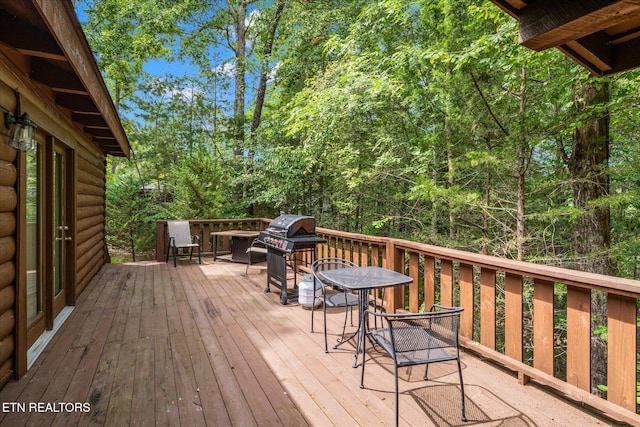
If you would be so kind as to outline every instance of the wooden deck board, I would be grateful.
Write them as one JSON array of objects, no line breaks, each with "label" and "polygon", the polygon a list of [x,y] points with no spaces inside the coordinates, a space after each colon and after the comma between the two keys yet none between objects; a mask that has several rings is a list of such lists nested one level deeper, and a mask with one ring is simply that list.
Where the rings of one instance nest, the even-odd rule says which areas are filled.
[{"label": "wooden deck board", "polygon": [[[1,402],[48,403],[59,402],[90,403],[89,413],[0,412],[0,425],[68,425],[259,426],[394,425],[393,369],[389,359],[368,346],[364,389],[359,388],[361,368],[352,369],[354,346],[351,342],[325,354],[321,310],[316,315],[315,333],[310,333],[310,312],[295,304],[279,305],[279,289],[263,294],[266,278],[264,265],[252,266],[246,276],[244,264],[205,260],[204,264],[181,262],[177,268],[165,263],[140,263],[105,266],[81,295],[72,314],[25,377],[0,389]],[[533,385],[521,386],[514,376],[465,353],[462,357],[469,425],[534,425],[538,426],[605,425],[608,423]],[[422,368],[401,371],[401,425],[462,426],[456,365],[439,363],[430,368],[430,381],[422,381]],[[329,343],[335,342],[343,317],[342,311],[328,310]]]},{"label": "wooden deck board", "polygon": [[[228,334],[220,334],[221,345],[226,349],[236,349],[232,352],[224,351],[231,356],[229,361],[232,365],[240,387],[250,405],[248,409],[252,412],[257,423],[263,425],[270,425],[281,422],[285,425],[300,425],[304,422],[302,417],[295,411],[288,411],[292,406],[290,400],[284,396],[284,391],[271,371],[260,355],[253,342],[248,336],[249,332],[238,322],[246,316],[230,316],[226,309],[226,304],[214,305],[215,296],[210,296],[205,288],[201,287],[200,292],[201,304],[208,314],[209,327],[213,330],[229,330]],[[214,292],[221,287],[211,287],[210,291]],[[231,297],[227,295],[223,297],[229,302]],[[223,317],[227,319],[223,322]],[[284,419],[279,418],[284,415]]]},{"label": "wooden deck board", "polygon": [[[189,321],[196,326],[185,332],[187,336],[187,341],[192,345],[198,345],[198,351],[202,354],[201,361],[195,363],[195,368],[198,372],[199,384],[202,384],[201,395],[205,400],[203,404],[206,419],[213,425],[226,425],[230,423],[243,423],[237,425],[255,425],[248,406],[242,396],[231,367],[226,357],[224,349],[217,336],[213,334],[206,322],[205,315],[200,309],[197,299],[189,302],[185,295],[185,300],[179,303],[183,312],[183,321]],[[172,270],[176,282],[182,280],[175,275],[176,271]],[[191,283],[196,286],[195,282],[191,282],[185,277],[185,283]],[[181,276],[189,276],[187,271]],[[202,364],[206,359],[207,365]]]}]

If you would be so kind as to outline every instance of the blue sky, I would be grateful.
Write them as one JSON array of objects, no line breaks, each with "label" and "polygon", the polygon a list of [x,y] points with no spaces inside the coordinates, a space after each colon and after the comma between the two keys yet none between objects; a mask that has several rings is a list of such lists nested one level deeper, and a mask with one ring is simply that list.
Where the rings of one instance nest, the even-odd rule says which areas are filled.
[{"label": "blue sky", "polygon": [[[176,77],[196,77],[198,72],[198,68],[190,62],[176,61],[170,61],[166,59],[153,59],[148,61],[143,67],[144,71],[161,79],[170,75]],[[233,54],[228,48],[220,47],[211,47],[211,56],[217,59],[218,66],[221,68],[233,69]],[[229,69],[222,73],[226,76],[227,89],[223,90],[220,84],[217,89],[217,96],[220,101],[226,101],[226,105],[230,107],[233,102],[233,85],[234,81]],[[246,104],[250,103],[255,92],[253,86],[256,76],[247,72],[247,90],[245,96]],[[76,11],[81,22],[87,21],[87,17],[83,9],[86,5],[86,1],[78,1],[76,4]],[[181,92],[188,96],[191,88],[180,88],[176,87],[176,92]],[[200,88],[201,91],[211,93],[214,89],[207,87],[205,88]]]}]

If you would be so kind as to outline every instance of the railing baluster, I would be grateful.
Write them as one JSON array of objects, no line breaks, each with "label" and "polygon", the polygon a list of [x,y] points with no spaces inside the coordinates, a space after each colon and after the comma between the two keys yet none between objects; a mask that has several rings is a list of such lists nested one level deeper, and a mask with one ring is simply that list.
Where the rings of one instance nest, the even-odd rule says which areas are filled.
[{"label": "railing baluster", "polygon": [[609,294],[607,301],[608,313],[608,388],[607,399],[612,402],[631,411],[636,411],[636,381],[640,381],[640,379],[636,379],[636,359],[637,339],[635,322],[637,318],[636,307],[636,301],[628,297]]},{"label": "railing baluster", "polygon": [[589,289],[580,288],[568,285],[567,290],[567,382],[585,391],[590,391],[591,385],[591,336],[590,332],[591,314],[591,293]]},{"label": "railing baluster", "polygon": [[534,330],[533,334],[534,356],[533,366],[538,369],[550,375],[554,375],[554,283],[539,279],[534,280],[534,297],[533,306]]},{"label": "railing baluster", "polygon": [[505,277],[505,354],[517,361],[521,362],[523,357],[523,315],[522,311],[523,297],[522,293],[523,289],[523,285],[522,276],[506,272]]},{"label": "railing baluster", "polygon": [[460,335],[470,338],[473,338],[473,325],[475,309],[474,308],[474,297],[473,274],[473,266],[468,264],[460,264],[460,305],[465,309],[462,313],[460,319]]},{"label": "railing baluster", "polygon": [[435,295],[435,258],[431,256],[425,255],[424,258],[424,296],[423,298],[424,302],[425,310],[429,310],[429,308],[436,302]]},{"label": "railing baluster", "polygon": [[441,259],[440,262],[440,292],[441,304],[448,306],[453,306],[453,264],[451,260]]},{"label": "railing baluster", "polygon": [[[413,282],[410,284],[409,299],[409,310],[412,312],[418,312],[420,307],[419,292],[419,272],[420,274],[419,264],[420,258],[418,252],[410,252],[409,259],[409,276],[413,278]],[[426,309],[429,310],[428,306]]]},{"label": "railing baluster", "polygon": [[480,332],[480,340],[481,344],[493,350],[496,348],[496,270],[485,268],[481,268],[480,289],[480,300],[480,319],[481,323]]}]

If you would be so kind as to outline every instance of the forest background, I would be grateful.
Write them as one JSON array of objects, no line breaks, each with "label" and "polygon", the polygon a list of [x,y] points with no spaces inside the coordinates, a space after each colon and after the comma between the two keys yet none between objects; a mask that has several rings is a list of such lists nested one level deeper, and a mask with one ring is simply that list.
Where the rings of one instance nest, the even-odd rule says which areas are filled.
[{"label": "forest background", "polygon": [[518,46],[517,22],[488,1],[330,0],[79,0],[77,4],[87,37],[123,120],[132,148],[131,160],[110,158],[107,188],[107,232],[111,250],[139,259],[153,256],[156,219],[275,217],[281,211],[315,216],[319,227],[395,237],[447,247],[637,279],[640,275],[640,142],[640,71],[631,71],[598,79],[555,49],[537,53]]}]

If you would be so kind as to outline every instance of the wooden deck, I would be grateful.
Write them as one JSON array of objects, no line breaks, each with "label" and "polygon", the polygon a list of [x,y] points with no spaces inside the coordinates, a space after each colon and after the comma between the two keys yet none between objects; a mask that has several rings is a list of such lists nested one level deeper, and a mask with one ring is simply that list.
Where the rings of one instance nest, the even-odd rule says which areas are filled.
[{"label": "wooden deck", "polygon": [[[264,264],[250,267],[248,276],[243,265],[207,259],[202,266],[184,261],[176,267],[162,263],[136,263],[104,266],[80,297],[73,312],[26,376],[0,390],[0,425],[67,426],[71,425],[264,426],[351,426],[394,425],[393,371],[388,359],[369,347],[365,389],[359,389],[360,369],[352,369],[354,347],[349,343],[325,355],[322,332],[310,333],[310,312],[295,303],[283,306],[278,303],[279,290],[264,295],[266,276]],[[522,387],[514,376],[469,354],[462,354],[468,423],[461,422],[457,371],[454,364],[436,364],[430,369],[431,381],[421,381],[421,372],[402,371],[400,399],[401,425],[422,426],[500,425],[517,426],[593,426],[610,424],[531,384]],[[330,313],[330,340],[334,340],[342,314]],[[322,331],[321,317],[316,319],[316,331]]]}]

